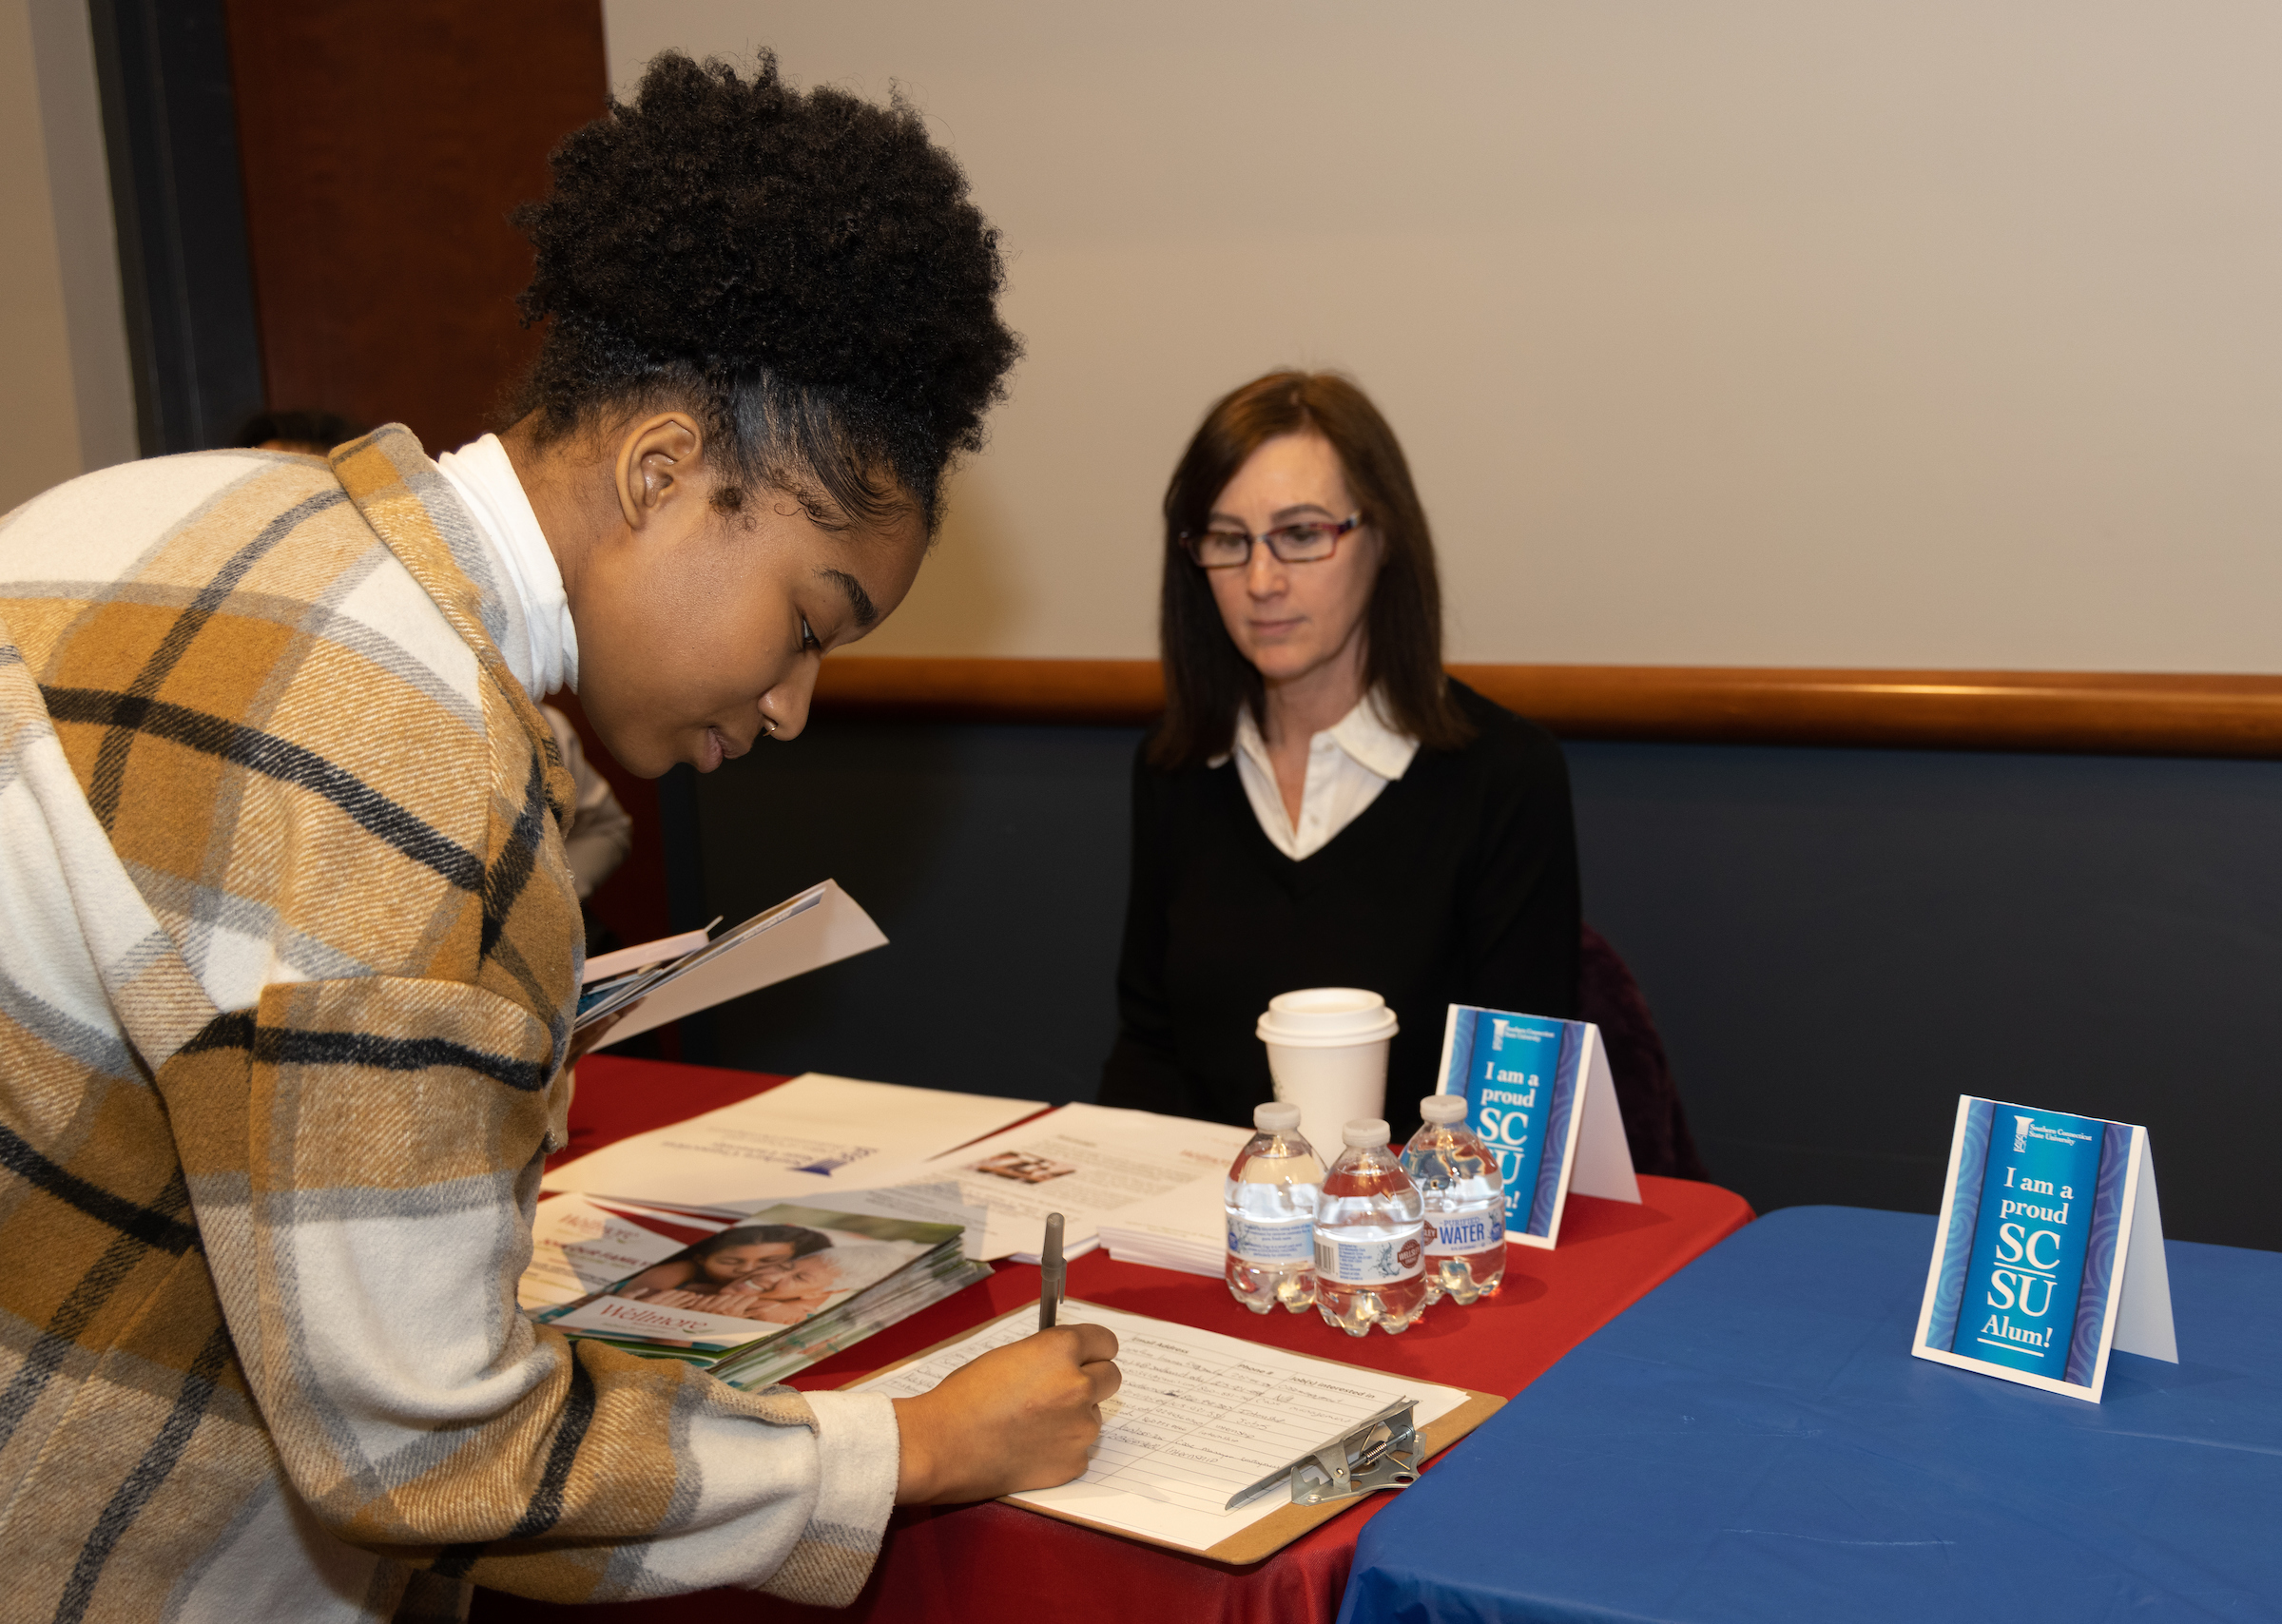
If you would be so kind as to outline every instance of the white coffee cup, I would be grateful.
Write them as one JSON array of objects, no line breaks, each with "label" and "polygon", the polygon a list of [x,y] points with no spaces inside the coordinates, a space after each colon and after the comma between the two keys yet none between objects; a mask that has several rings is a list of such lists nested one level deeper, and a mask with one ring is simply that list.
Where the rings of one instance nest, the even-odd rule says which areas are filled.
[{"label": "white coffee cup", "polygon": [[1275,996],[1256,1025],[1256,1034],[1266,1045],[1276,1098],[1300,1108],[1300,1131],[1327,1161],[1336,1155],[1344,1125],[1351,1119],[1383,1117],[1388,1047],[1399,1025],[1381,995],[1348,987],[1299,990]]}]

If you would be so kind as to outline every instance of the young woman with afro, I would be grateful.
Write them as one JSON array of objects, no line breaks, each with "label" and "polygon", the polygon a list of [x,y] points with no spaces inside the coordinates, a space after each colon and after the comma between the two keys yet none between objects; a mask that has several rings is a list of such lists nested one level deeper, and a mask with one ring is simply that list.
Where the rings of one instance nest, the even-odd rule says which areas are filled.
[{"label": "young woman with afro", "polygon": [[536,700],[568,685],[622,764],[649,775],[799,734],[821,657],[863,636],[903,600],[938,520],[946,468],[975,446],[1018,345],[997,317],[998,242],[912,108],[786,87],[770,58],[747,74],[669,54],[651,64],[635,96],[557,149],[551,195],[524,213],[537,265],[522,306],[545,343],[512,424],[436,460],[396,425],[312,457],[237,450],[128,464],[59,486],[0,521],[0,1242],[19,1264],[0,1285],[0,1538],[19,1611],[82,1618],[357,1620],[464,1616],[471,1582],[563,1601],[603,1601],[737,1584],[842,1605],[861,1587],[894,1502],[979,1498],[1077,1476],[1117,1376],[1107,1332],[1064,1327],[981,1359],[923,1399],[733,1389],[692,1368],[534,1329],[514,1308],[544,1153],[563,1143],[580,919],[563,846],[571,787]]}]

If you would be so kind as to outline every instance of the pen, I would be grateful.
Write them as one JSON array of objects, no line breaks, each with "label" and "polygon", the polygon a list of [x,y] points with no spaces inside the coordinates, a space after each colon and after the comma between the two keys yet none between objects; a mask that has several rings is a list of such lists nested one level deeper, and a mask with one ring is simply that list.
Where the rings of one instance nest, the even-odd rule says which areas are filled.
[{"label": "pen", "polygon": [[1044,1242],[1041,1251],[1041,1299],[1039,1306],[1039,1331],[1054,1328],[1058,1308],[1065,1291],[1066,1266],[1063,1251],[1064,1215],[1054,1211],[1046,1218]]}]

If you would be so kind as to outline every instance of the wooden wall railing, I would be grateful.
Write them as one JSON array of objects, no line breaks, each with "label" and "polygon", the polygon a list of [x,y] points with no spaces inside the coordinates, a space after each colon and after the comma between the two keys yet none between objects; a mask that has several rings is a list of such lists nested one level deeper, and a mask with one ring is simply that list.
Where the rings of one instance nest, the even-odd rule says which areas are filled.
[{"label": "wooden wall railing", "polygon": [[[1568,738],[2282,759],[2282,676],[1517,665],[1458,665],[1452,673],[1499,703]],[[1138,724],[1151,718],[1163,705],[1159,667],[1151,660],[849,657],[824,662],[815,702],[819,713],[1027,723]]]}]

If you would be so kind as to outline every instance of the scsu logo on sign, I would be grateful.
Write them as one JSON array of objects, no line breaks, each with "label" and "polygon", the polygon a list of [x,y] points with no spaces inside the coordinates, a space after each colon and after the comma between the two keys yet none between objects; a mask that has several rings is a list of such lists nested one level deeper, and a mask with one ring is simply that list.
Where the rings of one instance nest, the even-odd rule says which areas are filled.
[{"label": "scsu logo on sign", "polygon": [[1397,1258],[1399,1266],[1406,1271],[1421,1266],[1422,1259],[1422,1247],[1420,1239],[1415,1236],[1403,1241]]},{"label": "scsu logo on sign", "polygon": [[2051,1308],[2061,1247],[2060,1233],[2051,1229],[2025,1230],[2021,1224],[2002,1224],[1999,1233],[1999,1263],[2023,1266],[1994,1268],[1991,1273],[1988,1304],[1993,1308],[2009,1309],[2017,1306],[2031,1318],[2042,1318]]},{"label": "scsu logo on sign", "polygon": [[1530,1113],[1522,1111],[1501,1110],[1493,1106],[1484,1106],[1479,1111],[1480,1131],[1485,1140],[1495,1144],[1517,1148],[1526,1146],[1529,1138]]}]

